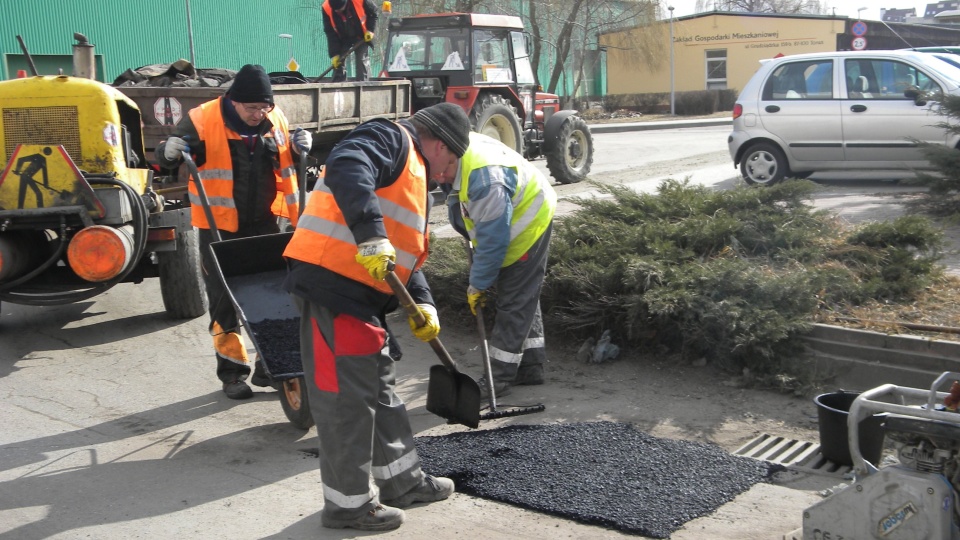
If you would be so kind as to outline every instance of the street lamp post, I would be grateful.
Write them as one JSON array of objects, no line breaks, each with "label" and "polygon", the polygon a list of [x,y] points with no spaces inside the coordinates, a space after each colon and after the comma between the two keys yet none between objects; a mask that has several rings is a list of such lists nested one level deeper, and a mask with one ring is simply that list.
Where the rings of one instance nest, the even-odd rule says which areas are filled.
[{"label": "street lamp post", "polygon": [[857,9],[858,17],[857,15],[858,20],[862,20],[860,15],[862,11],[869,9],[866,7],[862,7]]},{"label": "street lamp post", "polygon": [[675,89],[674,66],[674,43],[673,20],[673,16],[674,6],[667,6],[670,13],[670,112],[671,116],[675,115]]}]

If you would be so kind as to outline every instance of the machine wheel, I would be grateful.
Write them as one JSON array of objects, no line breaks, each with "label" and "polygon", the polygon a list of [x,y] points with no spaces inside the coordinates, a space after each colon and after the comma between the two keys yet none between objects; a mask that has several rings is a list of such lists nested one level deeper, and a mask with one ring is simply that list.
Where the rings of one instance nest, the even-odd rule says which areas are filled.
[{"label": "machine wheel", "polygon": [[306,430],[315,425],[315,423],[310,412],[308,397],[303,376],[285,380],[279,385],[280,402],[285,415],[294,426]]},{"label": "machine wheel", "polygon": [[198,236],[195,230],[191,229],[177,234],[177,251],[157,252],[161,293],[166,312],[173,318],[195,318],[207,312],[208,305],[201,267]]},{"label": "machine wheel", "polygon": [[518,153],[523,154],[523,142],[521,126],[516,109],[512,106],[501,96],[494,94],[482,94],[475,103],[470,115],[470,120],[474,131],[488,136],[501,142],[517,151]]},{"label": "machine wheel", "polygon": [[747,183],[753,185],[773,185],[783,180],[788,173],[788,165],[786,159],[781,150],[771,143],[757,143],[746,150],[740,165],[742,176]]},{"label": "machine wheel", "polygon": [[585,121],[577,116],[571,116],[564,121],[558,135],[558,139],[545,154],[548,169],[555,180],[562,184],[576,183],[585,179],[589,173],[593,162],[593,145],[592,136]]}]

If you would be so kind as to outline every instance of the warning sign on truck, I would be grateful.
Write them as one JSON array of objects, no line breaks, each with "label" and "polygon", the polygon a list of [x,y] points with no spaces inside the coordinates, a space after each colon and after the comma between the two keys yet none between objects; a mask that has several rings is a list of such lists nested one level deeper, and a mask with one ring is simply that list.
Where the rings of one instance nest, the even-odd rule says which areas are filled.
[{"label": "warning sign on truck", "polygon": [[180,103],[176,98],[165,96],[157,99],[154,104],[154,112],[157,122],[163,125],[177,125],[182,117],[182,108]]}]

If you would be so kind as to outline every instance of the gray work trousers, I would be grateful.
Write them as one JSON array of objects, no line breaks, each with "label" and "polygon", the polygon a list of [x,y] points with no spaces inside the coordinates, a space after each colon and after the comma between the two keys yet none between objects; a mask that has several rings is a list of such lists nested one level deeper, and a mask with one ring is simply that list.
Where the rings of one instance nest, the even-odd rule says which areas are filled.
[{"label": "gray work trousers", "polygon": [[544,332],[539,300],[546,269],[552,227],[552,223],[525,255],[509,266],[501,268],[496,283],[497,296],[495,322],[489,340],[491,369],[494,380],[513,383],[519,368],[543,364],[546,360]]},{"label": "gray work trousers", "polygon": [[294,296],[294,301],[300,312],[301,355],[310,410],[318,431],[321,479],[324,498],[324,514],[335,519],[350,519],[361,516],[376,506],[380,500],[397,498],[418,486],[423,477],[406,408],[395,392],[396,377],[395,361],[388,355],[385,327],[344,314],[337,314],[322,306]]}]

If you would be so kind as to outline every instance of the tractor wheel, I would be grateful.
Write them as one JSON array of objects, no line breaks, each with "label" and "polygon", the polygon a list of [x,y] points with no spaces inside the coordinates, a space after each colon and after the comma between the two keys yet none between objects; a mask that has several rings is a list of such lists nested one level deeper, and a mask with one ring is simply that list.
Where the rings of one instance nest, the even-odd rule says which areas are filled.
[{"label": "tractor wheel", "polygon": [[169,316],[180,319],[198,317],[207,312],[208,304],[201,268],[198,237],[195,230],[191,229],[184,232],[177,232],[177,251],[157,252],[161,293],[165,309]]},{"label": "tractor wheel", "polygon": [[279,386],[280,402],[285,415],[290,422],[298,428],[306,430],[315,425],[310,410],[304,377],[300,376],[295,378],[284,380]]},{"label": "tractor wheel", "polygon": [[501,96],[494,94],[483,94],[477,100],[470,114],[470,119],[473,130],[497,140],[521,154],[523,153],[523,143],[522,130],[517,111]]},{"label": "tractor wheel", "polygon": [[589,173],[593,162],[593,143],[591,134],[587,125],[584,120],[577,116],[570,116],[565,120],[556,140],[545,154],[547,166],[555,180],[562,184],[576,183],[585,179]]}]

